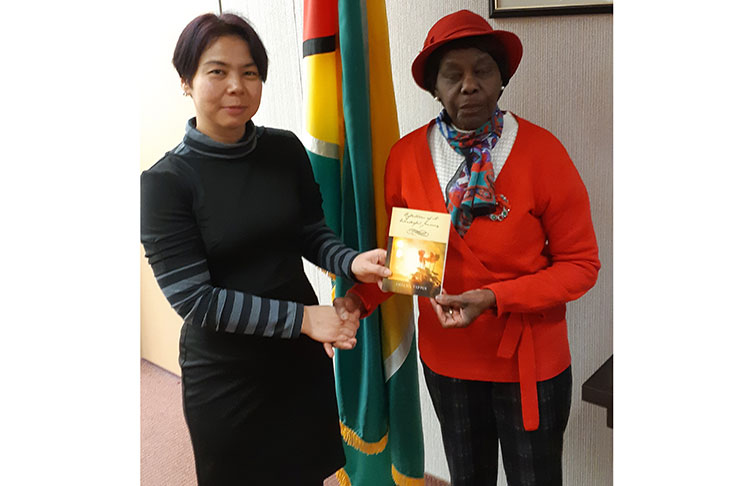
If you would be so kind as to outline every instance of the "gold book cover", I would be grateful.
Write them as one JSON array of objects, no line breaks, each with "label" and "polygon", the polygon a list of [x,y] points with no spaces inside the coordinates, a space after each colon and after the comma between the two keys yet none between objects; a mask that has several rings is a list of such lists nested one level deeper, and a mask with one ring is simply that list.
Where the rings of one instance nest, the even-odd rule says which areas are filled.
[{"label": "gold book cover", "polygon": [[384,291],[418,296],[433,297],[441,292],[443,281],[448,240],[451,221],[449,213],[443,213],[396,207],[392,209],[389,231],[386,266],[392,271],[392,276],[383,279],[382,287]]}]

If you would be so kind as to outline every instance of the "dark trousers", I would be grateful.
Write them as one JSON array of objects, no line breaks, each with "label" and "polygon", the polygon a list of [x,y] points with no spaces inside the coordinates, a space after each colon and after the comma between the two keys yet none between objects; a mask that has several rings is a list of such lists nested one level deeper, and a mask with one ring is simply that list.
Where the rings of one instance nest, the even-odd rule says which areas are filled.
[{"label": "dark trousers", "polygon": [[539,428],[534,431],[524,431],[519,384],[464,380],[442,376],[432,371],[423,363],[426,383],[440,424],[445,452],[451,476],[451,486],[496,486],[498,467],[498,444],[501,444],[502,458],[508,486],[562,486],[562,462],[563,436],[568,420],[571,402],[572,377],[571,366],[554,378],[537,383],[538,402],[540,418]]}]

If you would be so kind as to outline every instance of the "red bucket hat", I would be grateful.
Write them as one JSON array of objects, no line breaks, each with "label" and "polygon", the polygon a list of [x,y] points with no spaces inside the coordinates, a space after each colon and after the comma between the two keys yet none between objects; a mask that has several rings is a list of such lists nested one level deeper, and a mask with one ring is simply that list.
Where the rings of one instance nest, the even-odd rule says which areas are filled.
[{"label": "red bucket hat", "polygon": [[468,10],[461,10],[442,18],[431,27],[425,40],[422,51],[417,55],[412,64],[412,74],[416,83],[424,89],[424,74],[426,62],[431,54],[447,43],[454,40],[469,37],[481,37],[491,41],[491,45],[499,48],[504,58],[503,66],[499,66],[503,79],[508,81],[516,71],[522,56],[522,44],[520,40],[514,33],[500,30],[493,30],[491,26],[486,19]]}]

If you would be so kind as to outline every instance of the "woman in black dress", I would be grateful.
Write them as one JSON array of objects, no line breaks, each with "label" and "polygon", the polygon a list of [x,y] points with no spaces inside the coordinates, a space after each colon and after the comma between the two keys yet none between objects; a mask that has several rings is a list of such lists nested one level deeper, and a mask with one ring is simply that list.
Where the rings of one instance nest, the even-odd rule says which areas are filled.
[{"label": "woman in black dress", "polygon": [[251,120],[259,106],[268,65],[265,49],[257,34],[243,18],[231,14],[199,16],[185,27],[176,45],[173,62],[181,78],[184,93],[193,99],[197,116],[187,122],[184,140],[141,176],[141,238],[150,265],[165,296],[184,321],[180,343],[184,411],[194,450],[199,485],[322,485],[322,480],[344,465],[331,358],[334,348],[352,349],[358,324],[358,314],[338,316],[331,306],[317,306],[317,298],[303,271],[302,256],[330,272],[358,281],[376,282],[389,273],[383,266],[386,251],[379,249],[361,253],[345,246],[325,224],[319,190],[303,145],[292,132],[256,126]]}]

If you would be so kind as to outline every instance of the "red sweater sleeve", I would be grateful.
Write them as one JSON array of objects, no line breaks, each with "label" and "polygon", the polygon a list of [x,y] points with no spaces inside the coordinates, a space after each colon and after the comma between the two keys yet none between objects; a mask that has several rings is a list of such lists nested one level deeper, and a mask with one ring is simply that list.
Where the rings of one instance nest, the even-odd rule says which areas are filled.
[{"label": "red sweater sleeve", "polygon": [[542,144],[538,150],[543,150],[544,156],[535,158],[538,166],[534,168],[535,212],[540,219],[547,237],[547,251],[551,264],[536,272],[516,278],[493,283],[484,287],[494,291],[497,303],[497,314],[508,312],[530,312],[542,310],[574,300],[586,293],[595,284],[600,266],[597,243],[592,223],[588,194],[579,174],[562,145],[554,137],[551,143]]}]

